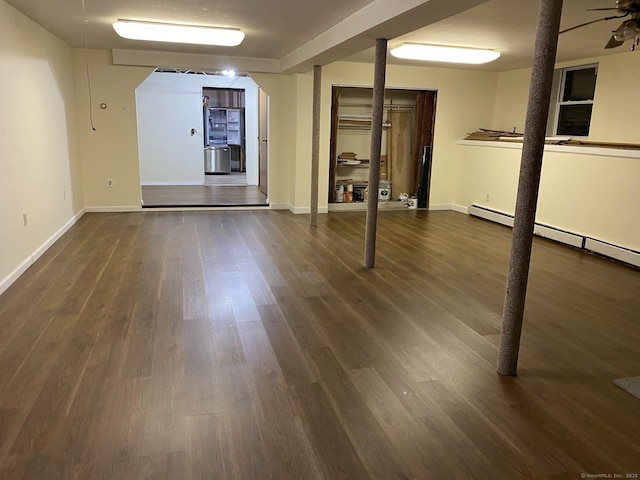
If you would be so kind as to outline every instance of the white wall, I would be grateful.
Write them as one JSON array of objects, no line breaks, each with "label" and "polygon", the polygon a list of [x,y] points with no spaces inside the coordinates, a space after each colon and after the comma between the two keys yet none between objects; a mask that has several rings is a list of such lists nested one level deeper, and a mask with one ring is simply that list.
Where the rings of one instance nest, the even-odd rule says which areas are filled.
[{"label": "white wall", "polygon": [[[78,108],[82,120],[78,128],[81,143],[85,206],[91,211],[137,210],[141,209],[140,172],[137,129],[137,111],[134,91],[154,70],[149,67],[141,67],[114,65],[110,51],[90,50],[89,57],[94,101],[93,110],[98,131],[92,131],[86,120],[89,107],[87,90],[84,51],[76,48],[73,52]],[[269,184],[269,200],[272,205],[285,206],[292,204],[287,190],[290,182],[290,171],[295,143],[291,138],[295,133],[295,119],[292,115],[296,100],[292,93],[293,76],[272,74],[257,74],[258,81],[270,96],[270,130],[269,149],[271,153]],[[102,102],[107,103],[108,108],[102,111],[98,106]],[[106,185],[110,177],[114,182],[112,188]],[[122,113],[122,107],[127,107],[127,113]]]},{"label": "white wall", "polygon": [[[136,106],[138,118],[138,144],[141,184],[202,184],[204,180],[204,142],[202,100],[202,87],[245,89],[245,111],[246,161],[247,183],[251,185],[258,185],[258,87],[250,77],[240,77],[232,78],[221,76],[163,73],[155,72],[148,76],[142,84],[136,88]],[[196,128],[197,134],[192,137],[189,131]]]},{"label": "white wall", "polygon": [[[78,141],[72,49],[12,7],[0,0],[0,131],[0,163],[2,170],[0,177],[0,292],[4,291],[54,240],[72,224],[82,212],[84,202]],[[23,213],[27,214],[27,226],[23,221]]]},{"label": "white wall", "polygon": [[[453,206],[456,177],[460,168],[457,141],[481,126],[492,124],[497,78],[497,73],[490,72],[420,67],[405,67],[388,65],[386,71],[386,87],[416,89],[437,90],[437,97],[430,200],[430,205],[435,208],[447,208]],[[338,62],[323,68],[322,87],[321,142],[320,206],[327,205],[329,157],[331,85],[373,86],[373,64]],[[299,178],[310,176],[308,157],[299,156],[297,174]],[[310,153],[310,131],[308,137],[302,140],[309,142],[308,150]],[[300,196],[299,202],[303,202],[306,197]],[[303,167],[300,162],[305,162],[304,171],[300,171]],[[311,111],[311,102],[308,98],[309,111]],[[298,134],[298,142],[302,138]]]},{"label": "white wall", "polygon": [[[548,147],[544,156],[537,216],[538,222],[628,248],[640,251],[640,181],[640,156],[614,150],[577,149],[570,147]],[[558,65],[558,67],[597,63],[599,67],[589,141],[640,143],[640,131],[634,118],[633,96],[640,73],[637,52],[627,52]],[[479,142],[476,146],[458,145],[458,152],[461,168],[456,178],[455,203],[464,207],[474,203],[508,213],[514,214],[521,150]],[[522,132],[525,116],[530,74],[529,69],[498,74],[494,122],[489,128],[509,130],[515,126]]]},{"label": "white wall", "polygon": [[294,209],[290,188],[294,181],[295,155],[297,140],[296,107],[297,103],[296,94],[296,76],[274,74],[252,73],[252,77],[256,82],[269,96],[268,153],[269,157],[268,176],[268,192],[269,202],[272,208],[287,209]]},{"label": "white wall", "polygon": [[[89,104],[85,54],[84,50],[74,49],[75,84],[79,123],[78,128],[81,150],[85,207],[91,211],[100,211],[139,210],[141,206],[141,194],[139,170],[135,98],[135,89],[153,70],[146,67],[120,67],[112,65],[111,52],[99,50],[88,51],[93,105]],[[88,116],[90,107],[93,112],[95,131],[91,127]],[[101,103],[107,104],[106,110],[98,108]],[[107,179],[112,179],[112,185],[108,186]]]}]

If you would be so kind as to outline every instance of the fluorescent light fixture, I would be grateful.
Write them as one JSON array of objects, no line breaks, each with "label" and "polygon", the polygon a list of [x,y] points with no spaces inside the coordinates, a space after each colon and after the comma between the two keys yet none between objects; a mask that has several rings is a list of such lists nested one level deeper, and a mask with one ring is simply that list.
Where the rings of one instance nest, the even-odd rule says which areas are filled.
[{"label": "fluorescent light fixture", "polygon": [[500,57],[500,53],[496,51],[470,48],[435,45],[405,43],[400,46],[391,50],[391,54],[397,58],[428,61],[457,63],[474,64],[481,64],[490,62]]},{"label": "fluorescent light fixture", "polygon": [[119,36],[127,39],[179,43],[225,46],[238,46],[244,38],[244,34],[240,29],[160,23],[126,20],[119,20],[113,23],[113,28]]}]

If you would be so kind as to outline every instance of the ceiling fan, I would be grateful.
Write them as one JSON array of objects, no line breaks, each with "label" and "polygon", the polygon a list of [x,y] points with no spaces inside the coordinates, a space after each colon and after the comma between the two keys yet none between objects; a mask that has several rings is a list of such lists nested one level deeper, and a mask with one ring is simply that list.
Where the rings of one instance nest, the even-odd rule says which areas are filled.
[{"label": "ceiling fan", "polygon": [[613,34],[605,46],[605,50],[620,46],[627,40],[633,39],[632,49],[634,51],[640,40],[640,1],[626,0],[616,0],[616,7],[590,9],[587,11],[597,11],[616,10],[618,14],[594,20],[560,31],[560,34],[580,28],[593,23],[631,16],[631,18],[624,20],[620,26],[612,32]]}]

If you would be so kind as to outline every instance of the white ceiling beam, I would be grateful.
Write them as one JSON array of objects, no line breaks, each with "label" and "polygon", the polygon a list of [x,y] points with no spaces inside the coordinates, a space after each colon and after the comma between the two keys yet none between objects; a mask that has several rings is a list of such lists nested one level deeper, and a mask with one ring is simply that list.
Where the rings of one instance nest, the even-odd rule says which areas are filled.
[{"label": "white ceiling beam", "polygon": [[376,0],[279,60],[281,72],[288,73],[307,71],[314,65],[325,65],[374,46],[376,38],[392,39],[484,3],[488,0],[380,0]]},{"label": "white ceiling beam", "polygon": [[224,56],[197,54],[190,54],[166,52],[117,49],[112,49],[112,55],[114,65],[127,65],[175,68],[183,68],[210,71],[232,69],[238,72],[280,73],[280,62],[275,59],[270,59]]},{"label": "white ceiling beam", "polygon": [[396,0],[376,0],[319,35],[312,40],[280,59],[253,58],[196,54],[185,54],[166,52],[116,49],[112,51],[114,64],[161,67],[190,68],[208,70],[219,70],[231,68],[239,72],[283,73],[287,74],[309,71],[315,65],[326,65],[367,49],[374,45],[377,38],[392,39],[413,31],[489,1],[486,0]]}]

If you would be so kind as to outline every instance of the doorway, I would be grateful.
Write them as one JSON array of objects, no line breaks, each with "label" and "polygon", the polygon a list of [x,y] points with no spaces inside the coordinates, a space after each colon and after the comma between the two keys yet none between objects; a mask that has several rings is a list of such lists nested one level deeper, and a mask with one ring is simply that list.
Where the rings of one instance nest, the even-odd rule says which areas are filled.
[{"label": "doorway", "polygon": [[[166,207],[227,207],[268,206],[267,185],[262,190],[259,186],[260,170],[267,167],[266,163],[259,162],[259,86],[248,76],[231,77],[200,72],[155,70],[136,90],[138,140],[142,203],[143,208]],[[229,163],[233,165],[233,171],[207,171],[207,154],[224,152],[207,152],[206,148],[219,145],[207,145],[209,138],[205,113],[205,100],[213,90],[244,98],[242,129],[234,132],[242,137],[230,145]]]},{"label": "doorway", "polygon": [[[405,196],[415,196],[419,207],[427,207],[430,187],[431,157],[437,91],[387,88],[385,92],[382,140],[380,162],[380,184],[386,199],[395,200]],[[372,197],[368,190],[368,180],[372,114],[373,89],[369,87],[343,86],[332,86],[330,160],[328,201],[335,207],[345,203],[364,203]],[[376,191],[373,198],[382,199]],[[343,194],[347,189],[352,193],[348,195]]]}]

